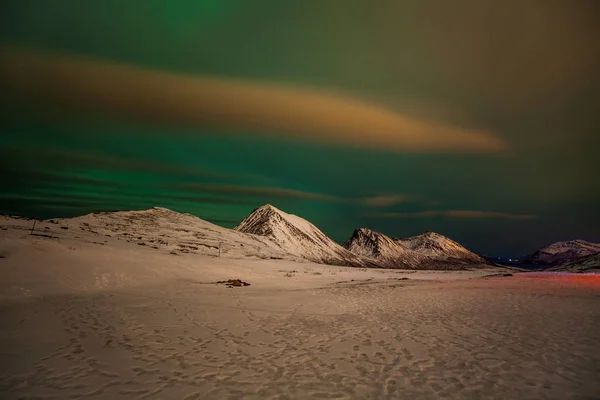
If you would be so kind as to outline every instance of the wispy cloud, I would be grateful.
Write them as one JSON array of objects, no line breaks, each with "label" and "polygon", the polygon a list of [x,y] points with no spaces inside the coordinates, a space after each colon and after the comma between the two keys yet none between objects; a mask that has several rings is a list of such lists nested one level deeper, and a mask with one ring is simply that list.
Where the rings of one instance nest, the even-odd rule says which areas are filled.
[{"label": "wispy cloud", "polygon": [[434,151],[487,153],[505,150],[508,145],[489,131],[469,129],[399,114],[380,106],[349,97],[303,88],[270,83],[187,75],[150,70],[142,67],[101,60],[4,47],[0,51],[0,82],[5,89],[25,94],[34,101],[45,100],[61,108],[79,113],[88,112],[145,123],[162,124],[230,132],[247,132],[256,135],[405,152],[409,151],[426,152]]},{"label": "wispy cloud", "polygon": [[238,195],[244,196],[263,197],[267,199],[274,198],[286,198],[312,200],[317,200],[329,202],[343,202],[344,200],[339,197],[317,193],[291,189],[275,187],[252,186],[240,185],[197,184],[176,185],[179,190],[190,192],[212,193]]},{"label": "wispy cloud", "polygon": [[389,207],[397,204],[414,201],[416,197],[412,196],[403,194],[392,194],[390,195],[381,195],[366,197],[360,200],[359,202],[364,205],[370,207]]},{"label": "wispy cloud", "polygon": [[[345,197],[323,193],[271,186],[242,185],[231,183],[212,183],[217,179],[221,182],[235,178],[231,175],[213,171],[136,159],[127,159],[104,154],[74,151],[55,148],[33,148],[5,147],[0,149],[0,172],[7,176],[16,177],[22,189],[46,190],[45,196],[73,197],[73,191],[79,188],[96,188],[102,196],[135,197],[131,190],[144,189],[145,196],[156,200],[167,199],[207,203],[249,204],[247,197],[261,198],[265,202],[282,198],[319,201],[331,203],[363,205],[369,207],[386,207],[405,202],[415,200],[415,196],[402,194],[380,195],[365,197]],[[156,172],[208,179],[213,182],[157,185],[147,182],[124,181],[86,175],[87,170],[106,169],[139,172]],[[25,164],[15,164],[15,160],[28,160]],[[241,175],[234,177],[237,179],[251,176]],[[87,197],[81,200],[97,200]]]},{"label": "wispy cloud", "polygon": [[277,187],[256,186],[242,185],[191,183],[193,184],[173,185],[172,188],[188,192],[194,192],[259,197],[263,198],[267,201],[272,198],[284,198],[321,201],[332,203],[361,205],[366,207],[379,208],[387,207],[406,202],[411,202],[416,201],[417,197],[411,195],[401,194],[381,195],[365,197],[345,197],[315,192]]},{"label": "wispy cloud", "polygon": [[0,155],[4,162],[0,161],[0,165],[11,165],[5,160],[27,160],[26,164],[19,165],[22,170],[30,166],[41,165],[70,170],[78,168],[105,168],[123,171],[155,172],[203,177],[226,178],[229,174],[190,166],[170,164],[155,161],[136,158],[125,158],[107,154],[76,150],[70,150],[50,147],[44,148],[8,146],[1,146]]},{"label": "wispy cloud", "polygon": [[499,212],[492,212],[468,210],[430,210],[413,213],[403,213],[399,212],[383,213],[374,214],[373,217],[384,218],[437,218],[460,219],[499,219],[522,220],[536,219],[535,215],[527,214],[518,214]]}]

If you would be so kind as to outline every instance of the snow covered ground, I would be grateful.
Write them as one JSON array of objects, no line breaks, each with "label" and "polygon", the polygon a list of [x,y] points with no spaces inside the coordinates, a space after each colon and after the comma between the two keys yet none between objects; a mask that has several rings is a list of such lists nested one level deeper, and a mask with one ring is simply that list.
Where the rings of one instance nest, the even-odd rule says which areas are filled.
[{"label": "snow covered ground", "polygon": [[[280,260],[217,257],[211,253],[195,254],[141,245],[113,234],[46,222],[36,224],[36,235],[29,235],[32,221],[0,218],[0,391],[2,399],[34,398],[45,399],[287,399],[303,398],[510,399],[598,399],[600,384],[600,277],[591,275],[547,274],[516,274],[510,277],[486,276],[507,270],[447,271],[411,271],[351,268]],[[252,286],[231,289],[214,282],[238,277]]]}]

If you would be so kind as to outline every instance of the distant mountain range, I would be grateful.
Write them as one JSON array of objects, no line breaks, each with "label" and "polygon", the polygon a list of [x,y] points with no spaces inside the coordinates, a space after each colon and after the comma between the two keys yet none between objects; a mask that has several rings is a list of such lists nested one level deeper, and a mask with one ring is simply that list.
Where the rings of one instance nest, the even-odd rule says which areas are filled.
[{"label": "distant mountain range", "polygon": [[[396,238],[365,228],[356,229],[352,236],[341,246],[332,240],[314,225],[303,218],[282,211],[268,204],[256,209],[237,226],[233,229],[221,227],[189,214],[185,214],[159,207],[138,211],[123,211],[94,213],[74,218],[49,220],[67,229],[74,229],[109,236],[114,236],[140,245],[168,251],[174,254],[189,253],[235,258],[283,259],[297,261],[307,261],[335,265],[361,267],[451,270],[472,269],[498,266],[497,259],[485,259],[445,236],[431,232],[408,238]],[[582,240],[573,240],[554,243],[539,250],[518,262],[511,260],[510,266],[532,264],[554,271],[567,271],[578,272],[600,270],[600,245]]]},{"label": "distant mountain range", "polygon": [[256,209],[234,229],[223,228],[189,214],[182,214],[159,206],[148,210],[93,213],[76,218],[52,220],[66,229],[72,229],[120,238],[136,244],[170,252],[174,254],[189,253],[235,258],[285,259],[296,261],[308,261],[336,265],[362,267],[454,270],[480,268],[491,266],[484,259],[469,251],[459,244],[441,235],[431,232],[405,239],[392,238],[365,228],[357,229],[343,247],[333,241],[314,225],[302,218],[282,211],[271,205],[266,205]]},{"label": "distant mountain range", "polygon": [[531,264],[539,264],[543,265],[554,266],[574,261],[582,257],[588,256],[600,253],[600,244],[590,242],[583,240],[571,240],[569,241],[563,241],[554,243],[537,251],[527,258],[524,262]]}]

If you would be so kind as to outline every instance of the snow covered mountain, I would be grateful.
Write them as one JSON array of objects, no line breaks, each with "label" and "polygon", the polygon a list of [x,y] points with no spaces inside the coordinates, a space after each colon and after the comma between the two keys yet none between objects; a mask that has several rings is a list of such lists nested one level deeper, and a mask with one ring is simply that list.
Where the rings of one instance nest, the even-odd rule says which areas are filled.
[{"label": "snow covered mountain", "polygon": [[486,266],[488,263],[481,257],[471,252],[459,244],[437,233],[429,232],[417,236],[404,239],[392,238],[380,233],[364,228],[357,229],[350,239],[344,243],[344,247],[353,252],[373,259],[389,268],[432,269],[463,269]]},{"label": "snow covered mountain", "polygon": [[333,241],[315,226],[304,219],[292,214],[288,214],[271,205],[267,204],[255,210],[237,226],[234,230],[253,236],[265,238],[276,244],[279,249],[287,254],[311,261],[328,264],[356,266],[377,267],[377,263],[367,258],[349,251]]},{"label": "snow covered mountain", "polygon": [[89,232],[123,239],[136,244],[174,253],[191,253],[236,258],[243,258],[250,257],[267,259],[272,258],[291,258],[268,239],[257,236],[247,235],[240,232],[215,225],[190,214],[179,213],[165,208],[155,207],[147,210],[108,212],[94,213],[74,218],[49,220],[58,224],[65,229],[78,230],[82,232]]},{"label": "snow covered mountain", "polygon": [[343,247],[356,254],[374,259],[385,266],[395,268],[406,268],[419,263],[419,259],[418,255],[411,251],[402,243],[383,234],[365,228],[361,228],[354,231],[352,237],[345,242]]},{"label": "snow covered mountain", "polygon": [[527,259],[527,262],[538,264],[557,265],[576,260],[581,257],[600,253],[600,244],[588,242],[583,240],[572,240],[568,241],[556,242],[547,247],[541,249],[537,251]]},{"label": "snow covered mountain", "polygon": [[551,268],[547,269],[547,271],[555,271],[574,272],[578,273],[589,272],[593,272],[600,273],[600,253],[584,256],[572,261],[567,262]]},{"label": "snow covered mountain", "polygon": [[337,244],[311,223],[300,217],[286,213],[269,204],[256,209],[234,229],[220,227],[190,214],[185,214],[159,207],[138,211],[99,212],[69,219],[53,219],[46,222],[55,224],[62,230],[116,238],[160,251],[174,254],[189,253],[231,258],[283,259],[294,261],[308,261],[327,264],[360,267],[427,269],[464,269],[486,264],[484,260],[453,241],[435,233],[428,233],[408,239],[396,239],[364,228],[357,230],[344,246]]}]

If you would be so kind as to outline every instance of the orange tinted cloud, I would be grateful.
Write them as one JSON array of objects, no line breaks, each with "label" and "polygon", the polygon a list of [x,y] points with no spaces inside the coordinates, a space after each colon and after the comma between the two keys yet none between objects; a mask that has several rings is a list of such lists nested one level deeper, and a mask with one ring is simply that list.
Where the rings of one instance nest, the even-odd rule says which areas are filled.
[{"label": "orange tinted cloud", "polygon": [[397,194],[393,195],[383,195],[368,197],[362,199],[362,204],[371,207],[388,207],[397,204],[414,200],[414,197],[412,196],[401,194]]},{"label": "orange tinted cloud", "polygon": [[517,214],[498,212],[491,212],[467,210],[430,210],[414,213],[382,213],[376,214],[377,217],[384,218],[426,218],[435,217],[455,219],[507,219],[518,220],[535,219],[535,215],[523,214]]},{"label": "orange tinted cloud", "polygon": [[331,202],[342,202],[343,200],[334,196],[323,194],[284,188],[255,186],[233,185],[203,184],[189,184],[176,186],[180,189],[188,191],[207,193],[214,193],[274,198],[288,198],[310,200],[317,200]]},{"label": "orange tinted cloud", "polygon": [[255,186],[228,184],[219,184],[191,183],[193,184],[174,185],[171,187],[178,190],[207,193],[229,194],[247,196],[271,198],[290,198],[302,200],[313,200],[334,203],[340,203],[363,205],[369,207],[388,207],[397,204],[410,201],[414,201],[416,197],[402,194],[373,196],[371,197],[343,197],[320,193],[304,191],[279,187]]},{"label": "orange tinted cloud", "polygon": [[270,83],[187,75],[152,70],[142,67],[101,60],[31,51],[6,47],[0,51],[0,83],[3,87],[35,101],[43,100],[61,108],[80,114],[85,112],[145,123],[170,125],[227,132],[247,132],[254,135],[388,150],[401,152],[414,151],[470,152],[483,153],[503,151],[508,145],[495,135],[484,130],[468,129],[399,114],[380,106],[349,97],[313,90]]}]

